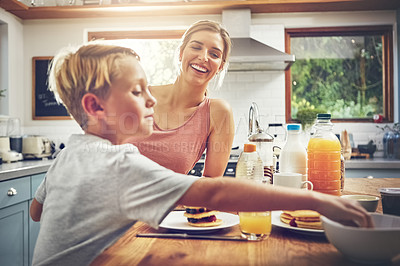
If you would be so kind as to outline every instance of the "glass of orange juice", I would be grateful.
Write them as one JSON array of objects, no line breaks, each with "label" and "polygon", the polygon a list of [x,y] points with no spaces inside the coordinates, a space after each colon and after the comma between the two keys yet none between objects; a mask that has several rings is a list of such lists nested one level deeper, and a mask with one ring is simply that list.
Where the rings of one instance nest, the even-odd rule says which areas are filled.
[{"label": "glass of orange juice", "polygon": [[271,214],[270,210],[265,212],[239,212],[240,226],[241,233],[244,238],[254,241],[258,241],[266,238],[270,235],[272,226],[271,223]]}]

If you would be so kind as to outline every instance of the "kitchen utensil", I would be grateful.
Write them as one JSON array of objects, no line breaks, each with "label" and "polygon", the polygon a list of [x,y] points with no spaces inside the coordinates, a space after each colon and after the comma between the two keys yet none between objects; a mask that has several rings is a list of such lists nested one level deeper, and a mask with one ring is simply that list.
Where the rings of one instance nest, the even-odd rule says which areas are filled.
[{"label": "kitchen utensil", "polygon": [[351,260],[358,262],[371,264],[384,263],[390,263],[391,259],[400,254],[400,217],[385,214],[371,213],[375,226],[374,228],[365,228],[346,226],[331,220],[325,217],[321,216],[321,218],[326,235],[330,243],[334,245],[338,250]]},{"label": "kitchen utensil", "polygon": [[312,182],[308,181],[303,181],[303,175],[299,173],[275,173],[274,176],[274,181],[273,185],[276,186],[282,186],[286,187],[299,188],[299,189],[304,188],[311,190],[313,190],[313,186]]},{"label": "kitchen utensil", "polygon": [[257,103],[253,102],[250,108],[249,113],[249,120],[248,139],[251,143],[256,144],[256,148],[263,162],[264,174],[264,178],[269,179],[269,183],[272,183],[274,169],[273,156],[273,144],[274,138],[269,134],[263,131],[260,125],[259,120],[259,113]]},{"label": "kitchen utensil", "polygon": [[234,241],[246,241],[248,240],[239,236],[223,236],[203,235],[194,235],[183,233],[185,234],[179,234],[159,233],[146,233],[144,234],[137,234],[136,237],[160,238],[168,238],[189,239],[193,239],[214,240],[222,240],[227,241],[225,240]]},{"label": "kitchen utensil", "polygon": [[377,148],[375,144],[374,145],[372,140],[370,140],[367,145],[358,145],[358,149],[360,153],[368,153],[370,156],[370,158],[373,158],[373,155]]},{"label": "kitchen utensil", "polygon": [[20,122],[19,118],[9,118],[7,122],[7,135],[10,139],[10,150],[15,151],[18,153],[22,153],[22,138],[21,133]]},{"label": "kitchen utensil", "polygon": [[5,152],[0,152],[1,154],[2,159],[3,163],[9,163],[23,160],[23,156],[22,154],[15,151],[9,151]]},{"label": "kitchen utensil", "polygon": [[391,214],[395,215],[400,216],[400,188],[382,188],[378,190],[381,194],[382,202],[383,213],[387,214]]},{"label": "kitchen utensil", "polygon": [[6,136],[0,136],[0,152],[10,151],[10,138]]},{"label": "kitchen utensil", "polygon": [[21,136],[21,133],[20,122],[19,118],[9,118],[7,122],[7,136]]},{"label": "kitchen utensil", "polygon": [[383,139],[384,153],[383,157],[386,158],[393,158],[394,156],[394,142],[395,134],[393,131],[389,130],[384,134]]},{"label": "kitchen utensil", "polygon": [[10,136],[10,149],[19,153],[22,153],[22,136]]},{"label": "kitchen utensil", "polygon": [[287,132],[285,128],[282,123],[269,123],[266,132],[272,136],[273,136],[274,140],[274,146],[278,146],[282,148],[287,138]]},{"label": "kitchen utensil", "polygon": [[42,158],[51,156],[52,149],[51,148],[51,144],[49,139],[43,136],[42,136],[28,135],[30,136],[25,136],[23,139],[23,147],[22,152],[26,158]]},{"label": "kitchen utensil", "polygon": [[9,117],[8,116],[0,115],[0,137],[5,136],[7,136],[7,125]]},{"label": "kitchen utensil", "polygon": [[22,154],[15,151],[11,151],[10,148],[10,138],[6,136],[0,136],[0,157],[2,157],[3,164],[4,163],[9,163],[17,161],[23,160],[23,158]]},{"label": "kitchen utensil", "polygon": [[375,212],[377,208],[379,200],[379,197],[367,195],[343,195],[341,197],[358,201],[362,207],[363,206],[368,212]]}]

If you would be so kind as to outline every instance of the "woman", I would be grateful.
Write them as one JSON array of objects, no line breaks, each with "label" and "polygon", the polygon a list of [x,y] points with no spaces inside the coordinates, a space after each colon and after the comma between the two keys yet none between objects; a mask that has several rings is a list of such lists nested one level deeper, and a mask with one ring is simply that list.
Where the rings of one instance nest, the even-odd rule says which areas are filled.
[{"label": "woman", "polygon": [[218,23],[211,21],[199,21],[190,27],[183,36],[179,52],[180,72],[174,84],[150,87],[151,93],[157,100],[154,118],[154,132],[149,138],[132,143],[137,146],[142,154],[165,167],[180,173],[186,174],[190,171],[206,149],[206,158],[203,176],[212,177],[223,175],[228,161],[234,136],[234,126],[232,110],[227,102],[219,99],[208,99],[207,94],[207,89],[210,81],[223,75],[226,68],[231,46],[229,35]]}]

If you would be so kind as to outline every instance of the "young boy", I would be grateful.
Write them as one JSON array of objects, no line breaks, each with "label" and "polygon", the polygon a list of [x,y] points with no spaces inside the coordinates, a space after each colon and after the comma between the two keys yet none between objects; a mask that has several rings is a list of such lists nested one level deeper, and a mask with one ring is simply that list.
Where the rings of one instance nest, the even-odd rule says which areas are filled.
[{"label": "young boy", "polygon": [[65,148],[60,152],[37,191],[30,210],[32,219],[42,223],[35,250],[33,261],[33,265],[87,265],[106,248],[111,245],[138,220],[145,222],[156,228],[166,215],[178,204],[194,206],[202,206],[223,211],[257,211],[291,209],[313,209],[332,219],[343,222],[353,221],[362,226],[372,226],[371,218],[358,203],[340,198],[319,193],[287,188],[279,188],[267,185],[261,186],[230,178],[201,178],[179,174],[158,165],[140,154],[135,146],[128,144],[132,139],[152,134],[153,121],[153,106],[157,103],[148,90],[146,77],[139,63],[139,58],[131,49],[103,44],[87,44],[74,51],[68,51],[61,53],[54,58],[50,75],[50,87],[63,102],[70,113],[83,129],[86,134],[72,136]]}]

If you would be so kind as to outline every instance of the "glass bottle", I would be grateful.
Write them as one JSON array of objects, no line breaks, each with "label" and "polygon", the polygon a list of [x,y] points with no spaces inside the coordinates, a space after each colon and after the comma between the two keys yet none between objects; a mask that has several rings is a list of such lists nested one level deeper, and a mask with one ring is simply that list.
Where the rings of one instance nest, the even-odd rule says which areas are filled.
[{"label": "glass bottle", "polygon": [[280,172],[295,173],[299,173],[303,175],[303,181],[307,181],[307,152],[301,140],[301,124],[288,124],[287,129],[288,135],[287,140],[281,151],[280,156]]},{"label": "glass bottle", "polygon": [[396,159],[400,159],[400,131],[396,131],[394,135],[394,158]]},{"label": "glass bottle", "polygon": [[336,135],[332,131],[333,125],[331,122],[331,114],[318,114],[316,122],[313,127],[315,132],[311,137],[309,142],[307,151],[308,167],[307,174],[308,172],[308,180],[312,182],[314,186],[314,190],[324,193],[335,195],[341,195],[341,145],[339,140]]},{"label": "glass bottle", "polygon": [[389,130],[384,135],[383,139],[384,155],[383,157],[386,158],[393,158],[394,156],[394,141],[395,135],[393,131]]},{"label": "glass bottle", "polygon": [[236,169],[236,173],[235,177],[242,179],[249,179],[257,182],[262,183],[264,179],[264,175],[263,162],[259,154],[256,150],[256,144],[244,144],[244,150],[240,155],[238,159]]}]

